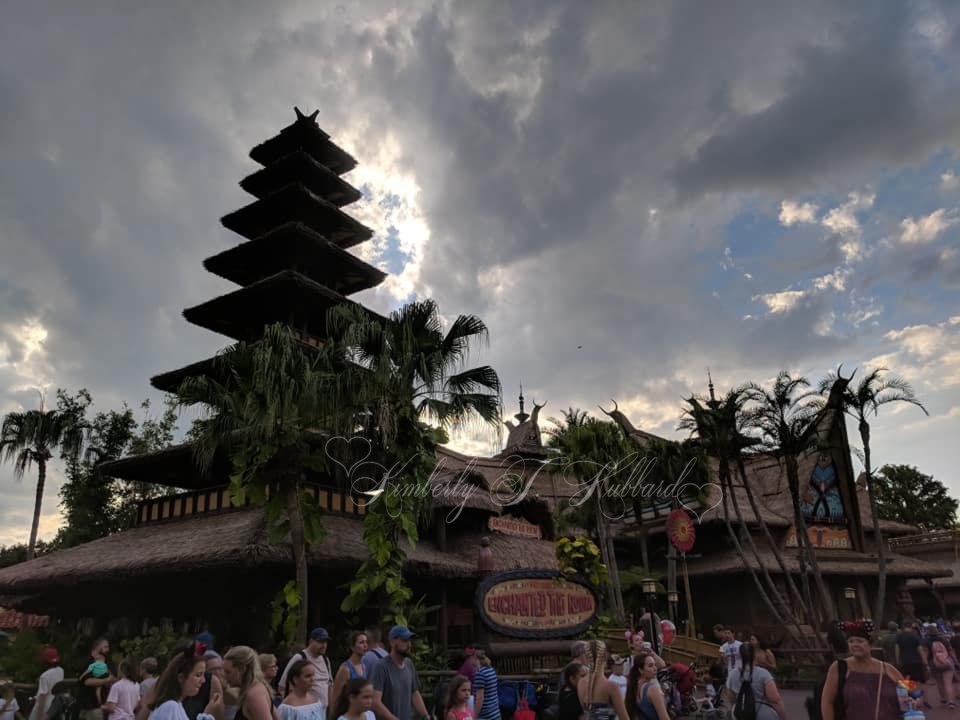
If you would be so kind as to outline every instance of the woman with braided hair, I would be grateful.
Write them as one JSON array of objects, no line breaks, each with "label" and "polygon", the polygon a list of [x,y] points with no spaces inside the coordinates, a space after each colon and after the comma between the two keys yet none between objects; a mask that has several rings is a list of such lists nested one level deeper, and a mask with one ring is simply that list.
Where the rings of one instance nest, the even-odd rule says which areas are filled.
[{"label": "woman with braided hair", "polygon": [[591,640],[587,645],[585,656],[588,672],[578,682],[578,696],[587,720],[609,720],[615,716],[620,720],[629,720],[623,697],[617,685],[606,678],[604,674],[607,658],[606,644],[599,640]]}]

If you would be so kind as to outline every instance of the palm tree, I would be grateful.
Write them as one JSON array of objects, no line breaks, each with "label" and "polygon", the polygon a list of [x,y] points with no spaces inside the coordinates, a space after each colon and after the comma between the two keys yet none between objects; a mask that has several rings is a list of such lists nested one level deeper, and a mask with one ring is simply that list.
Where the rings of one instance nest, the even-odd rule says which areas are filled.
[{"label": "palm tree", "polygon": [[328,324],[335,341],[328,344],[334,363],[343,354],[353,361],[341,375],[340,382],[347,381],[348,393],[370,418],[368,426],[376,429],[382,441],[388,446],[396,441],[403,422],[427,422],[449,430],[457,430],[484,424],[499,428],[501,418],[500,381],[494,369],[486,365],[465,369],[473,345],[488,342],[488,328],[474,315],[458,315],[445,333],[438,307],[432,299],[413,301],[393,312],[383,322],[346,305],[331,310]]},{"label": "palm tree", "polygon": [[[723,520],[736,550],[762,598],[779,624],[786,625],[787,619],[783,618],[781,610],[789,607],[773,580],[744,521],[732,482],[731,465],[741,467],[743,451],[757,444],[757,440],[744,434],[744,405],[747,400],[747,388],[737,388],[730,391],[720,400],[713,399],[712,386],[710,400],[694,397],[688,398],[680,428],[690,430],[705,453],[717,459],[719,484],[723,495]],[[731,501],[741,528],[745,529],[743,535],[763,578],[758,574],[749,560],[740,539],[730,520],[730,507]],[[767,531],[768,542],[784,573],[787,569],[777,546]],[[762,515],[754,504],[754,512],[759,523],[764,524]]]},{"label": "palm tree", "polygon": [[625,613],[619,573],[613,540],[609,525],[611,509],[615,516],[622,516],[625,507],[613,508],[603,500],[610,483],[618,473],[629,474],[638,458],[636,450],[613,423],[587,416],[583,411],[572,409],[564,414],[564,422],[551,431],[549,446],[561,451],[564,460],[584,492],[583,499],[563,510],[566,519],[581,527],[595,527],[603,564],[608,568],[611,591],[609,595],[610,607],[618,624],[625,621]]},{"label": "palm tree", "polygon": [[[195,423],[195,450],[200,468],[209,469],[217,453],[224,453],[232,461],[231,492],[240,504],[247,498],[265,507],[268,525],[275,540],[289,533],[299,608],[308,608],[308,575],[306,553],[308,545],[323,538],[315,505],[305,494],[302,487],[306,469],[320,463],[323,437],[318,429],[327,427],[336,419],[329,409],[339,399],[330,397],[334,384],[319,355],[298,345],[288,327],[278,323],[267,328],[262,339],[254,343],[240,342],[226,349],[216,358],[214,374],[185,379],[177,392],[181,406],[206,406],[209,415]],[[297,637],[306,637],[307,613],[297,612]]]},{"label": "palm tree", "polygon": [[59,449],[71,457],[78,455],[83,441],[83,429],[72,422],[70,416],[53,410],[45,410],[42,395],[40,409],[21,412],[12,412],[6,415],[0,429],[0,460],[14,463],[14,475],[19,481],[35,462],[38,472],[34,510],[26,560],[32,559],[35,554],[46,477],[47,463],[53,456],[54,450]]},{"label": "palm tree", "polygon": [[[428,482],[435,464],[434,447],[446,437],[446,431],[470,428],[501,428],[500,380],[491,366],[466,367],[475,344],[488,342],[488,331],[483,321],[472,315],[458,315],[445,332],[437,304],[430,299],[412,302],[380,320],[347,305],[332,309],[327,318],[329,341],[323,351],[332,366],[340,366],[336,381],[342,401],[339,411],[360,421],[354,429],[370,441],[371,450],[380,468],[403,468],[403,483],[418,485]],[[423,494],[412,493],[400,498],[386,496],[366,514],[363,532],[372,556],[361,568],[341,608],[349,612],[358,610],[372,594],[381,597],[381,610],[401,619],[403,607],[412,594],[403,581],[402,567],[406,554],[402,538],[411,546],[417,542],[417,522],[423,519],[428,505]]]},{"label": "palm tree", "polygon": [[[818,442],[816,431],[820,413],[809,401],[816,393],[806,390],[811,385],[805,377],[792,377],[787,371],[780,371],[770,391],[756,384],[747,386],[746,396],[753,404],[746,413],[750,425],[760,432],[763,443],[763,452],[784,464],[794,512],[794,519],[798,541],[801,582],[807,588],[805,565],[808,561],[828,620],[832,620],[834,615],[832,604],[820,570],[816,555],[809,538],[804,518],[800,508],[800,489],[798,457],[815,449]],[[811,603],[811,610],[816,613],[816,603]]]},{"label": "palm tree", "polygon": [[[857,421],[862,444],[867,493],[873,520],[873,528],[878,554],[879,573],[877,603],[874,617],[882,619],[885,602],[886,580],[887,575],[885,543],[882,536],[877,501],[872,472],[870,438],[870,425],[867,418],[872,413],[876,418],[881,405],[896,402],[904,402],[917,406],[928,416],[928,411],[916,397],[910,384],[900,377],[884,375],[888,368],[878,367],[862,378],[855,388],[848,384],[842,395],[843,410]],[[828,374],[819,384],[821,394],[827,394],[840,377],[839,371]]]}]

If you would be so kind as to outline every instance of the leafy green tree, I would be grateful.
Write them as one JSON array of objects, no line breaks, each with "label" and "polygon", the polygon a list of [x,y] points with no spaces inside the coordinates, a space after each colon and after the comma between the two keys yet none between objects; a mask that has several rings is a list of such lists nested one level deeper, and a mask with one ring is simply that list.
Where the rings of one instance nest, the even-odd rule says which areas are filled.
[{"label": "leafy green tree", "polygon": [[344,356],[352,361],[339,367],[334,396],[341,398],[341,409],[354,429],[354,436],[368,440],[371,459],[366,465],[383,490],[371,504],[364,520],[364,535],[371,557],[362,565],[341,608],[348,613],[358,612],[372,597],[379,596],[385,616],[401,623],[413,597],[405,582],[402,570],[408,547],[416,546],[419,525],[428,506],[429,493],[396,493],[399,485],[425,488],[435,466],[435,445],[447,441],[446,430],[470,427],[500,427],[500,380],[491,366],[466,367],[472,347],[488,340],[488,330],[479,317],[459,314],[445,332],[437,304],[429,299],[407,304],[381,320],[346,306],[333,309],[327,322],[332,336],[324,349],[329,367],[336,369]]},{"label": "leafy green tree", "polygon": [[925,530],[952,529],[958,527],[958,509],[960,501],[952,497],[944,484],[921,472],[914,465],[883,465],[873,478],[876,492],[876,506],[880,518],[917,526]]},{"label": "leafy green tree", "polygon": [[147,399],[140,405],[145,419],[138,423],[132,410],[124,404],[120,410],[99,411],[90,419],[88,413],[93,401],[88,391],[82,390],[72,395],[62,389],[57,392],[58,410],[85,429],[87,440],[85,452],[74,455],[62,452],[67,478],[61,490],[61,507],[65,521],[54,542],[58,547],[71,547],[126,529],[133,523],[138,502],[168,491],[170,489],[148,483],[133,482],[112,478],[101,471],[100,464],[129,455],[137,455],[159,450],[172,444],[177,421],[175,398],[168,396],[159,417],[150,416],[150,403]]},{"label": "leafy green tree", "polygon": [[[561,527],[575,526],[595,530],[603,565],[608,569],[610,590],[608,598],[611,611],[618,622],[624,622],[625,614],[616,557],[609,525],[610,518],[623,516],[627,508],[627,499],[607,490],[618,484],[626,485],[643,463],[643,454],[629,439],[625,438],[615,423],[587,416],[581,411],[572,409],[564,413],[563,421],[554,421],[555,427],[550,431],[549,446],[559,451],[567,473],[572,474],[582,493],[575,502],[564,504],[558,522]],[[630,503],[637,499],[636,493]]]},{"label": "leafy green tree", "polygon": [[45,410],[42,395],[40,410],[13,412],[6,415],[0,428],[0,461],[13,463],[15,476],[18,481],[33,464],[37,464],[37,484],[33,517],[26,557],[28,561],[34,558],[45,487],[47,464],[53,457],[56,450],[61,450],[72,456],[79,453],[83,442],[83,429],[76,424],[71,417],[53,409]]},{"label": "leafy green tree", "polygon": [[[7,567],[18,563],[23,562],[27,559],[27,545],[23,543],[6,546],[0,546],[0,568]],[[35,550],[35,557],[41,556],[52,550],[52,544],[38,540]]]},{"label": "leafy green tree", "polygon": [[209,470],[216,454],[223,451],[233,464],[230,486],[234,501],[242,505],[247,499],[264,508],[272,541],[279,542],[289,536],[295,579],[283,590],[289,609],[286,635],[303,639],[307,634],[308,580],[307,549],[324,538],[317,501],[303,489],[307,471],[323,469],[323,434],[319,430],[337,422],[331,410],[339,405],[331,378],[318,354],[299,345],[286,325],[277,324],[267,327],[262,339],[254,343],[240,342],[226,349],[216,359],[214,374],[184,379],[177,393],[183,406],[203,406],[208,414],[195,424],[196,452],[201,470]]},{"label": "leafy green tree", "polygon": [[[868,419],[870,415],[877,416],[880,406],[891,403],[907,403],[919,407],[926,415],[930,414],[915,396],[910,384],[902,378],[886,375],[887,368],[876,368],[861,379],[855,387],[850,387],[849,380],[842,395],[844,412],[856,420],[862,444],[868,499],[872,510],[875,541],[878,551],[878,587],[877,604],[874,617],[882,617],[885,603],[887,568],[886,557],[886,546],[880,528],[881,515],[878,506],[872,471],[871,444],[870,440],[871,430]],[[839,378],[839,371],[828,376],[820,382],[820,393],[827,394]]]}]

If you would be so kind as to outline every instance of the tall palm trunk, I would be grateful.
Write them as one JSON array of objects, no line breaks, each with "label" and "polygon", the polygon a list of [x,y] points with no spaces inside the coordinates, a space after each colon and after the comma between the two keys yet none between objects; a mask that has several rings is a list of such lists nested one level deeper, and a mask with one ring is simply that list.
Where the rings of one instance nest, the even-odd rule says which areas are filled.
[{"label": "tall palm trunk", "polygon": [[822,601],[823,613],[827,620],[835,620],[835,614],[833,606],[819,567],[815,552],[810,542],[804,518],[800,509],[799,470],[796,458],[788,455],[786,459],[787,476],[794,510],[794,515],[798,541],[798,547],[801,557],[805,555],[810,564],[816,585]]},{"label": "tall palm trunk", "polygon": [[793,574],[787,569],[784,557],[767,524],[761,514],[756,498],[750,485],[747,481],[744,463],[742,459],[738,459],[737,466],[752,511],[757,518],[768,544],[785,579],[791,598],[800,612],[801,617],[805,619],[808,623],[812,620],[809,609],[793,578]]},{"label": "tall palm trunk", "polygon": [[300,504],[300,483],[299,478],[288,478],[283,488],[284,500],[290,525],[290,535],[292,555],[295,567],[295,575],[297,588],[300,596],[297,631],[296,637],[302,639],[307,637],[308,611],[308,567],[307,563],[304,527]]},{"label": "tall palm trunk", "polygon": [[887,573],[886,549],[880,526],[880,521],[876,496],[872,475],[870,441],[870,426],[862,416],[858,424],[859,431],[863,447],[867,494],[871,510],[873,527],[878,555],[878,591],[874,616],[878,622],[882,621],[884,615]]},{"label": "tall palm trunk", "polygon": [[[789,613],[789,619],[798,631],[798,637],[802,639],[803,634],[795,615],[791,610],[790,605],[783,596],[770,574],[760,554],[753,537],[744,520],[731,477],[729,484],[732,503],[738,522],[743,530],[749,547],[756,560],[774,602],[777,604],[778,608],[783,608],[785,612]],[[756,518],[762,522],[761,516],[757,513]],[[741,477],[746,486],[745,476]]]},{"label": "tall palm trunk", "polygon": [[38,534],[46,476],[46,459],[41,456],[37,461],[38,469],[38,477],[36,489],[35,505],[34,510],[31,531],[27,549],[26,560],[30,560],[34,558]]},{"label": "tall palm trunk", "polygon": [[[719,476],[721,488],[723,495],[723,517],[726,527],[741,560],[753,580],[758,592],[770,611],[778,625],[787,625],[781,614],[778,607],[770,597],[756,572],[748,560],[735,529],[730,521],[728,495],[732,495],[732,490],[729,473],[728,460],[720,458]],[[761,568],[763,568],[762,562],[758,558]]]},{"label": "tall palm trunk", "polygon": [[606,519],[603,513],[601,498],[599,494],[595,501],[597,524],[602,560],[608,569],[611,590],[610,605],[617,623],[622,625],[625,620],[625,615],[618,567],[611,535],[608,530]]}]

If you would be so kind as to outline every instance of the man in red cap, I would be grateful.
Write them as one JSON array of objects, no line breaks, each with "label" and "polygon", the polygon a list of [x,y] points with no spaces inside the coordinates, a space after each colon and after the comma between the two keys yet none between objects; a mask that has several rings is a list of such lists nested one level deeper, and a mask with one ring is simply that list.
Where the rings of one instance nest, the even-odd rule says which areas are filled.
[{"label": "man in red cap", "polygon": [[30,715],[30,720],[44,720],[53,698],[52,688],[64,679],[64,671],[60,665],[60,659],[58,651],[53,647],[45,647],[41,654],[41,660],[45,669],[39,678],[36,700]]}]

